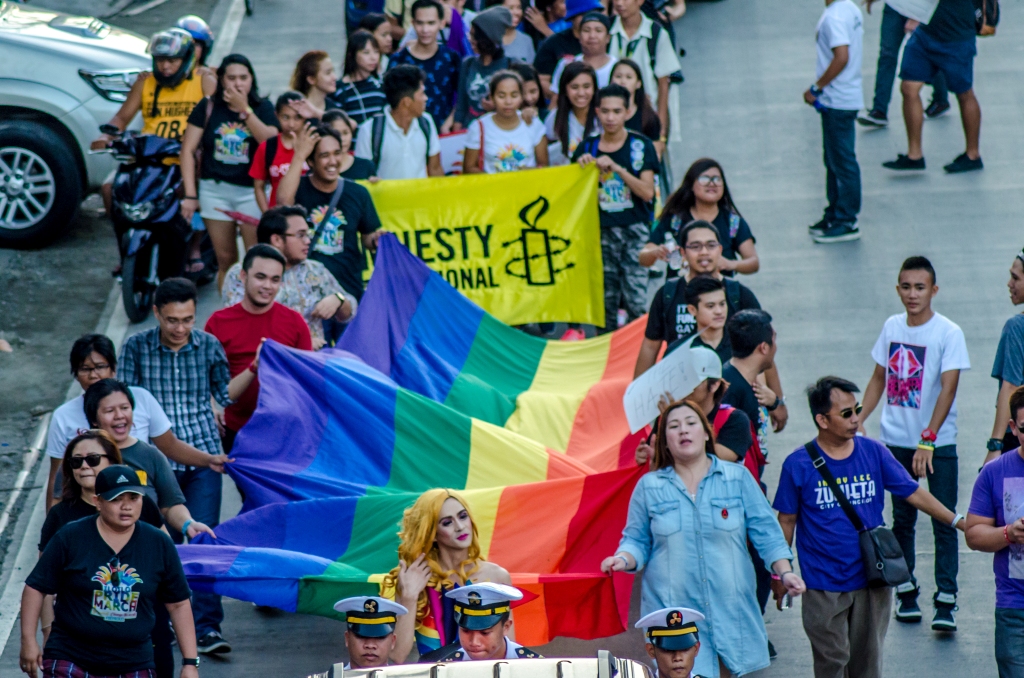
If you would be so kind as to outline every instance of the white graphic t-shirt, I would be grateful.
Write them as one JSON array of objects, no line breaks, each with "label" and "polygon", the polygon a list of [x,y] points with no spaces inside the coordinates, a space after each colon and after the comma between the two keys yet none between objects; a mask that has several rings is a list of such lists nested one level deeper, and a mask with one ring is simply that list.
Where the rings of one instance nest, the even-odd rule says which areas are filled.
[{"label": "white graphic t-shirt", "polygon": [[473,122],[469,127],[466,137],[466,149],[481,150],[481,134],[483,138],[483,169],[485,173],[500,173],[536,167],[535,147],[545,138],[545,129],[543,123],[535,117],[528,126],[521,118],[518,126],[512,130],[503,130],[493,120],[494,113],[489,113]]}]

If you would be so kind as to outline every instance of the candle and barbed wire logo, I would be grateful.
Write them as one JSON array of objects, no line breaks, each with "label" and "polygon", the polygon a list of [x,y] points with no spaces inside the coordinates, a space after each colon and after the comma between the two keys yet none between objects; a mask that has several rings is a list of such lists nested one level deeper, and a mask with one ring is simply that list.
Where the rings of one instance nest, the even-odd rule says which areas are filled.
[{"label": "candle and barbed wire logo", "polygon": [[522,249],[522,255],[511,259],[505,266],[505,270],[508,275],[523,279],[530,285],[541,286],[554,284],[556,275],[576,266],[572,261],[560,267],[556,263],[556,258],[568,250],[572,243],[570,239],[551,234],[545,229],[536,226],[549,209],[549,201],[542,196],[527,205],[519,212],[519,218],[527,227],[522,229],[519,237],[501,244],[505,248],[519,243]]}]

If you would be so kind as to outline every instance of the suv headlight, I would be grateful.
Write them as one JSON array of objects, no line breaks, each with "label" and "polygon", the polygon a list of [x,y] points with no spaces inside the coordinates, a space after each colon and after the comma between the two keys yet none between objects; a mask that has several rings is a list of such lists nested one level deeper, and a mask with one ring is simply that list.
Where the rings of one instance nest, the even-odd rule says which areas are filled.
[{"label": "suv headlight", "polygon": [[95,70],[79,69],[79,75],[103,97],[113,102],[124,102],[140,71],[136,69],[128,70]]}]

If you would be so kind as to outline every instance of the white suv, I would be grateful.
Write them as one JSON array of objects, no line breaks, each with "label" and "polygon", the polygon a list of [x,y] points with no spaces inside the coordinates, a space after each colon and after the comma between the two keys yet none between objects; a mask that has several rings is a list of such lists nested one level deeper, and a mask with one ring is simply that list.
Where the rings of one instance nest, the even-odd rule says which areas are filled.
[{"label": "white suv", "polygon": [[89,190],[98,188],[114,166],[110,155],[89,155],[89,143],[99,135],[98,126],[109,121],[119,108],[140,70],[150,69],[151,59],[146,53],[147,41],[140,36],[112,27],[95,18],[71,16],[41,9],[30,9],[0,0],[0,246],[43,246],[53,241],[72,221],[80,201]]}]

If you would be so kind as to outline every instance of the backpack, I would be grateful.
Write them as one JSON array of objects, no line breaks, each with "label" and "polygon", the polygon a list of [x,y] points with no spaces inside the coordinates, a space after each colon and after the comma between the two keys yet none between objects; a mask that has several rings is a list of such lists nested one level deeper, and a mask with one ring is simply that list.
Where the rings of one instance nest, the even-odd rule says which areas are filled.
[{"label": "backpack", "polygon": [[[723,281],[727,299],[727,303],[730,308],[739,310],[740,300],[740,282],[723,276]],[[674,297],[681,278],[674,278],[666,282],[662,288],[663,300],[663,305],[667,313]]]},{"label": "backpack", "polygon": [[[386,125],[385,114],[379,113],[373,117],[371,129],[371,143],[372,161],[376,172],[378,172],[381,155],[384,133]],[[425,138],[426,154],[426,162],[429,167],[429,155],[430,126],[423,115],[415,119]]]},{"label": "backpack", "polygon": [[1000,16],[999,0],[974,0],[976,33],[979,37],[986,37],[995,35]]},{"label": "backpack", "polygon": [[[766,463],[766,459],[761,449],[755,428],[755,424],[751,421],[750,425],[752,440],[752,444],[747,450],[741,462],[760,484],[761,470]],[[732,405],[721,404],[712,423],[714,435],[717,436],[735,409]]]},{"label": "backpack", "polygon": [[278,136],[276,135],[267,139],[264,150],[265,154],[264,159],[265,172],[266,176],[271,177],[270,170],[277,150],[278,142]]},{"label": "backpack", "polygon": [[[651,37],[648,39],[647,48],[650,64],[651,72],[655,73],[657,46],[661,30],[664,30],[658,21],[652,19],[651,30]],[[677,70],[668,76],[670,83],[681,83],[685,80],[681,71]],[[626,58],[633,58],[632,51],[636,49],[635,45],[639,43],[640,37],[627,43],[626,54]],[[622,45],[622,36],[620,33],[618,36],[620,52]],[[630,44],[634,45],[633,50],[629,49]],[[974,0],[977,2],[982,0]]]}]

